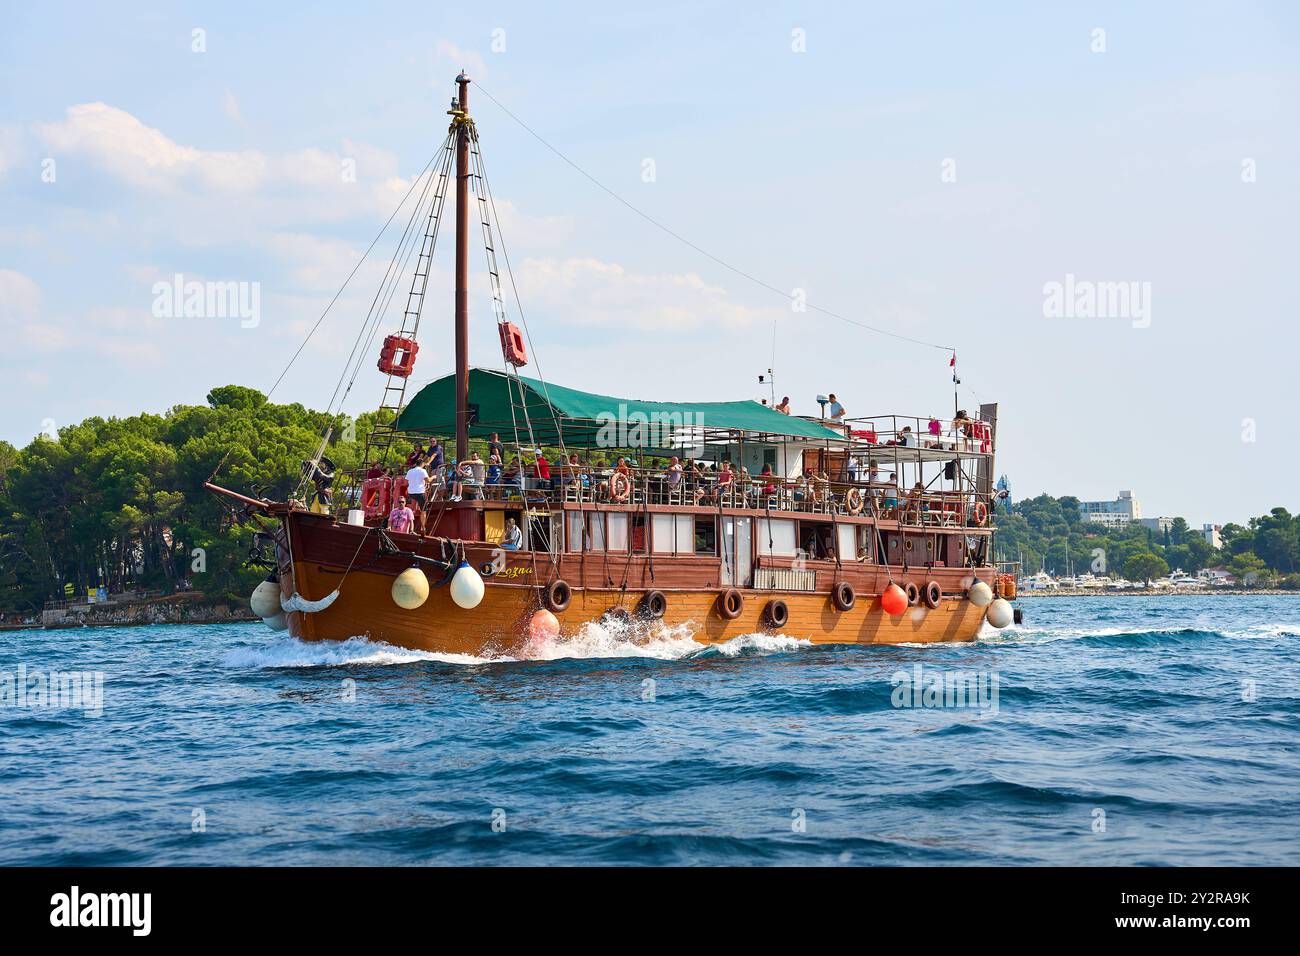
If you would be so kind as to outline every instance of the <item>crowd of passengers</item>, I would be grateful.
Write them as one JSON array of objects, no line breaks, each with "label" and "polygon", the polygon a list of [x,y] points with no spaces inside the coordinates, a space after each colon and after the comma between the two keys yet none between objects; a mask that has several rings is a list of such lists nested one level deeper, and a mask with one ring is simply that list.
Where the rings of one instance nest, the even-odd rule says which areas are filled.
[{"label": "crowd of passengers", "polygon": [[[474,450],[463,462],[450,458],[438,437],[414,446],[400,469],[387,469],[373,462],[366,473],[367,479],[404,476],[407,484],[407,495],[394,503],[388,524],[397,531],[421,530],[430,502],[499,498],[534,491],[557,492],[573,500],[612,501],[611,480],[616,473],[627,476],[626,489],[639,482],[640,495],[625,494],[621,500],[665,504],[724,505],[737,507],[830,510],[843,504],[827,472],[807,469],[796,479],[777,475],[769,464],[754,476],[745,467],[735,468],[727,458],[717,463],[673,456],[663,468],[641,469],[633,459],[618,456],[611,465],[601,462],[583,462],[575,452],[551,462],[538,447],[525,465],[518,456],[508,457],[498,434],[493,433],[487,444],[487,461]],[[907,490],[902,489],[896,472],[883,473],[876,462],[849,457],[841,478],[862,491],[864,513],[916,522],[928,508],[926,487],[920,481]]]}]

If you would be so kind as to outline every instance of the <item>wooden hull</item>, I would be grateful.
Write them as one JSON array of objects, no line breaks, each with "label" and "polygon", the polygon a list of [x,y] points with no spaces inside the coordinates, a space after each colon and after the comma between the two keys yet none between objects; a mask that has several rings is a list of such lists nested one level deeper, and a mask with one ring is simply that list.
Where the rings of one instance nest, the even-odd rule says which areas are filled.
[{"label": "wooden hull", "polygon": [[[290,633],[304,641],[341,640],[359,636],[405,648],[478,657],[529,656],[528,623],[540,605],[539,586],[556,576],[546,554],[512,553],[504,573],[485,579],[485,599],[471,611],[454,605],[446,585],[432,587],[427,601],[415,610],[403,610],[392,601],[391,588],[396,575],[412,565],[412,559],[374,554],[361,530],[295,518],[285,526],[280,569],[282,591],[316,601],[337,589],[340,595],[329,608],[315,613],[294,612],[288,615]],[[743,588],[744,606],[738,618],[728,620],[719,613],[718,598],[721,588],[707,563],[685,570],[661,559],[652,584],[667,597],[667,609],[660,623],[704,644],[720,643],[743,635],[769,631],[762,616],[768,602],[780,598],[789,608],[789,620],[779,633],[819,644],[885,644],[973,641],[982,627],[985,612],[960,595],[946,596],[933,610],[921,603],[895,618],[884,613],[878,596],[888,578],[884,569],[839,568],[834,577],[853,580],[857,598],[850,611],[836,610],[829,593]],[[569,608],[557,614],[563,636],[572,636],[616,607],[634,611],[648,588],[638,579],[636,586],[598,586],[572,562],[559,573],[574,586]],[[490,544],[467,542],[465,558],[476,567],[493,559]],[[432,541],[394,535],[414,551],[436,555]],[[939,579],[941,569],[933,569],[915,580]],[[440,572],[428,568],[430,582],[437,586]]]}]

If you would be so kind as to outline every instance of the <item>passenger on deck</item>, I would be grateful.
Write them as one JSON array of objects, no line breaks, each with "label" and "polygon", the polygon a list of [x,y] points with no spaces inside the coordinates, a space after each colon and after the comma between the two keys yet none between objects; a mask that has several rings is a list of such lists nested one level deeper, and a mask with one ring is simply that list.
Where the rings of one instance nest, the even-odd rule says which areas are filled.
[{"label": "passenger on deck", "polygon": [[678,457],[673,456],[667,469],[664,475],[665,489],[669,495],[681,487],[683,480],[683,470]]},{"label": "passenger on deck", "polygon": [[828,500],[830,492],[830,483],[828,475],[824,470],[820,474],[814,475],[812,482],[813,498],[813,502],[818,505],[825,504]]},{"label": "passenger on deck", "polygon": [[898,436],[898,444],[902,446],[913,447],[917,447],[917,440],[915,435],[912,430],[911,426],[904,426]]},{"label": "passenger on deck", "polygon": [[762,495],[766,498],[777,495],[777,487],[774,474],[770,464],[765,464],[759,476],[763,479]]},{"label": "passenger on deck", "polygon": [[463,496],[462,477],[459,463],[453,459],[448,462],[445,468],[448,492],[447,501],[461,501]]},{"label": "passenger on deck", "polygon": [[923,499],[925,492],[925,485],[919,480],[907,494],[907,521],[918,524],[921,522],[921,514],[924,509]]},{"label": "passenger on deck", "polygon": [[498,453],[494,452],[490,455],[487,465],[486,474],[486,485],[497,485],[501,483],[502,469],[502,457]]},{"label": "passenger on deck", "polygon": [[426,503],[426,485],[430,476],[419,460],[406,473],[407,488],[409,500],[417,505],[423,511]]},{"label": "passenger on deck", "polygon": [[505,469],[503,473],[503,483],[507,485],[512,485],[518,487],[521,485],[521,465],[520,460],[516,455]]},{"label": "passenger on deck", "polygon": [[386,469],[382,467],[378,461],[371,463],[366,475],[366,479],[371,479],[382,478],[386,476]]},{"label": "passenger on deck", "polygon": [[614,471],[626,475],[630,475],[630,469],[625,458],[623,457],[619,457]]},{"label": "passenger on deck", "polygon": [[886,495],[884,501],[884,515],[890,517],[896,517],[899,501],[899,490],[897,473],[890,472],[888,480]]},{"label": "passenger on deck", "polygon": [[779,405],[775,406],[775,410],[786,415],[791,415],[790,404],[790,397],[785,395]]},{"label": "passenger on deck", "polygon": [[467,490],[471,499],[482,498],[481,489],[484,483],[486,475],[486,466],[476,451],[472,451],[469,459],[461,467],[462,486]]},{"label": "passenger on deck", "polygon": [[717,501],[722,502],[724,491],[730,490],[736,474],[731,470],[731,466],[729,461],[724,460],[721,464],[717,479],[716,492]]},{"label": "passenger on deck", "polygon": [[412,530],[415,519],[414,513],[407,504],[406,496],[401,496],[398,500],[397,506],[393,508],[389,516],[388,525],[390,530],[401,533],[408,533]]},{"label": "passenger on deck", "polygon": [[518,550],[522,542],[522,533],[514,518],[511,517],[506,519],[504,531],[501,546],[504,550]]},{"label": "passenger on deck", "polygon": [[843,406],[837,399],[835,393],[829,393],[829,418],[837,421],[845,417],[845,410]]},{"label": "passenger on deck", "polygon": [[931,439],[927,446],[931,448],[936,448],[940,447],[940,439],[942,430],[942,426],[937,418],[930,417],[927,428]]},{"label": "passenger on deck", "polygon": [[544,456],[542,450],[539,448],[534,451],[535,458],[534,465],[534,476],[537,481],[538,487],[545,489],[554,489],[554,484],[551,477],[550,464]]},{"label": "passenger on deck", "polygon": [[503,462],[505,457],[503,443],[500,441],[498,433],[495,432],[491,434],[488,444],[489,460],[494,454]]}]

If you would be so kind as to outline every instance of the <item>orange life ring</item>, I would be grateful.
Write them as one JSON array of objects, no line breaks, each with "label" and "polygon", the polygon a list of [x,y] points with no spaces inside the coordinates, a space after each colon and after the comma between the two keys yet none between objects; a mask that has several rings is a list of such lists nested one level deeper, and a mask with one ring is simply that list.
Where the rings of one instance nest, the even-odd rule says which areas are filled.
[{"label": "orange life ring", "polygon": [[973,520],[977,527],[984,527],[988,519],[988,510],[987,506],[984,502],[980,501],[975,503],[974,508]]},{"label": "orange life ring", "polygon": [[611,477],[609,481],[609,490],[610,498],[616,502],[624,502],[628,499],[631,488],[631,481],[628,475],[622,472],[616,472]]}]

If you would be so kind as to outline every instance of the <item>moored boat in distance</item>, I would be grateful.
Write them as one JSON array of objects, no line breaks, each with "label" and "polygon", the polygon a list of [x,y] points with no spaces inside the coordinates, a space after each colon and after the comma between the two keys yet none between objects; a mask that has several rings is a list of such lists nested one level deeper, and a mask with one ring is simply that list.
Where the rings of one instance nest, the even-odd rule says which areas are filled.
[{"label": "moored boat in distance", "polygon": [[[325,454],[330,434],[305,468],[300,493],[278,503],[207,484],[267,518],[276,569],[253,596],[255,612],[306,642],[364,637],[403,647],[480,656],[526,656],[535,641],[562,639],[595,622],[640,633],[678,627],[703,644],[766,630],[822,644],[973,641],[985,623],[1002,628],[1013,622],[1016,579],[993,564],[997,404],[946,420],[893,414],[856,418],[793,415],[759,402],[645,401],[590,393],[525,375],[527,330],[507,320],[496,256],[498,228],[462,73],[449,131],[411,216],[409,251],[393,256],[398,265],[419,248],[401,326],[384,340],[378,365],[386,380],[380,425],[366,439],[363,469],[338,476]],[[436,236],[453,182],[456,244],[455,371],[407,397]],[[468,217],[472,203],[480,217],[503,359],[502,370],[471,367],[468,356]],[[379,329],[383,312],[366,317],[366,328]]]}]

